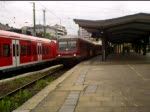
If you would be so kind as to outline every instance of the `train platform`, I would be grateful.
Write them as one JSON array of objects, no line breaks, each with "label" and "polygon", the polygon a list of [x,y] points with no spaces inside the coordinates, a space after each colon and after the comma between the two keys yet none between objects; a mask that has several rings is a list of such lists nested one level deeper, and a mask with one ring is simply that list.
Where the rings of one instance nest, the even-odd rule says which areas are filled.
[{"label": "train platform", "polygon": [[124,55],[118,54],[116,55],[109,55],[106,62],[101,62],[101,56],[98,56],[91,59],[83,62],[71,69],[58,79],[53,82],[39,93],[34,96],[17,109],[12,112],[150,112],[150,57],[150,53],[145,56],[134,54],[128,54]]}]

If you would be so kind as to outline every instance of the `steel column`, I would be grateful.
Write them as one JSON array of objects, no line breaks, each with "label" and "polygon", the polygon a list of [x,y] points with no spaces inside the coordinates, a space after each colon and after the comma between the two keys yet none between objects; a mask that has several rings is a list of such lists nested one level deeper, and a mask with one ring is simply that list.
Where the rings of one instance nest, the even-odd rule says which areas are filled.
[{"label": "steel column", "polygon": [[106,39],[103,32],[101,31],[102,44],[102,61],[105,61],[106,59]]}]

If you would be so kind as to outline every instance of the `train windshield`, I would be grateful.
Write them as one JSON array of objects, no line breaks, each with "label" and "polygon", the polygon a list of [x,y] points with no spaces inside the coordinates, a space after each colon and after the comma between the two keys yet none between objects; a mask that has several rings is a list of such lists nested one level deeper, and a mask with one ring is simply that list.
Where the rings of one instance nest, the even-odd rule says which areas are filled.
[{"label": "train windshield", "polygon": [[77,47],[77,41],[68,41],[68,47],[74,48]]},{"label": "train windshield", "polygon": [[65,41],[59,41],[58,44],[59,42],[59,46],[58,50],[61,51],[67,51],[65,50],[70,51],[76,51],[77,49],[77,40],[67,40]]},{"label": "train windshield", "polygon": [[67,46],[67,42],[59,42],[59,48],[66,48]]}]

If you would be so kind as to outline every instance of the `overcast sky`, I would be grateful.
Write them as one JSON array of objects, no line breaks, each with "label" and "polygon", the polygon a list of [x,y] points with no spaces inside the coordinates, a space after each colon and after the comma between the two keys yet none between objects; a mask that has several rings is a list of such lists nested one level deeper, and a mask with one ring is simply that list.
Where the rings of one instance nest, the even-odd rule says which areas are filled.
[{"label": "overcast sky", "polygon": [[[78,19],[97,20],[101,20],[114,18],[133,14],[142,12],[145,13],[150,13],[150,1],[37,1],[35,2],[36,12],[36,24],[43,24],[43,9],[46,9],[46,25],[51,25],[60,24],[66,27],[68,34],[77,34],[78,28],[79,30],[78,26],[74,23],[73,19]],[[33,26],[33,6],[31,2],[32,1],[0,1],[0,23],[7,24],[11,26],[19,28],[23,26]]]}]

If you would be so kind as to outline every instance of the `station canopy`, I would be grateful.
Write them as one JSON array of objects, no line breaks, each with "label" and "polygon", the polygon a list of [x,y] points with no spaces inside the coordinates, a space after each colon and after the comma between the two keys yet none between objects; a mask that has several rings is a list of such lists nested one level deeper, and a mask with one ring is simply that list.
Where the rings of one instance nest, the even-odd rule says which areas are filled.
[{"label": "station canopy", "polygon": [[81,27],[89,32],[93,34],[97,34],[100,39],[101,37],[102,32],[105,36],[103,37],[107,38],[108,41],[114,43],[122,43],[133,42],[140,39],[149,38],[150,32],[150,14],[142,13],[137,13],[139,14],[130,15],[117,18],[110,19],[104,20],[90,20],[74,19],[75,23],[79,25],[79,27]]}]

